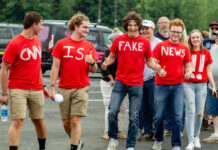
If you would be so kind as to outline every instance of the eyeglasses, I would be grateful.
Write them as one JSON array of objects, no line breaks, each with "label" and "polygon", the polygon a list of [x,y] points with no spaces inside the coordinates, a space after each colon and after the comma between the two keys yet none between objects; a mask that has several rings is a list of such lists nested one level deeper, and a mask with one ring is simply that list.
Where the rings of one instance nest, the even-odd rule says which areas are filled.
[{"label": "eyeglasses", "polygon": [[211,30],[218,30],[218,27],[211,27]]},{"label": "eyeglasses", "polygon": [[169,22],[160,22],[157,24],[169,24]]},{"label": "eyeglasses", "polygon": [[182,32],[174,31],[170,31],[171,33],[176,34],[182,34]]}]

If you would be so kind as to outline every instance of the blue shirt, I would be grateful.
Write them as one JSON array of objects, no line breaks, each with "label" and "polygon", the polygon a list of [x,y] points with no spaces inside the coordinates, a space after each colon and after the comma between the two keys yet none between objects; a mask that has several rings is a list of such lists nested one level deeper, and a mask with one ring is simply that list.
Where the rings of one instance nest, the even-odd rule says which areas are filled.
[{"label": "blue shirt", "polygon": [[216,42],[208,38],[206,39],[204,39],[203,44],[203,45],[206,49],[210,50],[212,45]]},{"label": "blue shirt", "polygon": [[153,35],[163,41],[165,41],[169,39],[169,37],[167,38],[163,37],[159,32],[157,32]]}]

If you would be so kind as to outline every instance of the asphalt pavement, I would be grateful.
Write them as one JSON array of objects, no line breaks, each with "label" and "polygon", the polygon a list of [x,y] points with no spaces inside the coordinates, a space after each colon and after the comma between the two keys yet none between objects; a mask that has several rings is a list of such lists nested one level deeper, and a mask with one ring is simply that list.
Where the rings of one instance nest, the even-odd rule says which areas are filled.
[{"label": "asphalt pavement", "polygon": [[[82,119],[82,138],[81,138],[84,142],[84,146],[83,150],[107,150],[108,141],[103,139],[102,136],[104,132],[104,108],[102,98],[100,91],[100,78],[99,80],[100,74],[91,79],[91,84],[89,96],[88,112],[88,116]],[[59,109],[58,104],[50,100],[46,99],[45,106],[45,120],[47,127],[47,145],[46,143],[47,150],[70,150],[70,141],[63,128],[60,120]],[[31,121],[27,115],[22,131],[19,148],[19,150],[38,150],[38,142],[35,133],[34,127],[31,122]],[[8,138],[7,133],[10,125],[10,121],[6,122],[0,122],[0,150],[8,150]],[[143,141],[137,141],[136,146],[136,150],[151,150],[153,142]],[[202,148],[198,150],[218,150],[218,144],[212,144],[202,143]],[[171,150],[170,136],[165,137],[163,145],[162,150]],[[119,145],[117,150],[125,150],[126,140],[119,139]],[[202,131],[200,136],[201,140],[207,137],[212,133],[212,130],[208,131]],[[127,133],[128,123],[128,111],[126,111],[124,127],[124,133]],[[182,149],[184,149],[188,142],[187,139],[187,135],[185,131],[182,140]],[[46,75],[45,80],[47,85],[49,85],[49,77],[50,76]]]}]

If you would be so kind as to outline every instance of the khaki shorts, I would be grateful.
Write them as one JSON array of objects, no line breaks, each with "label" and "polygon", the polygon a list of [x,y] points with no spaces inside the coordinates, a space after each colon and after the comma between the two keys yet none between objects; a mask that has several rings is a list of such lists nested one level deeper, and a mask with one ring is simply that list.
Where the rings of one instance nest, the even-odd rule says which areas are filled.
[{"label": "khaki shorts", "polygon": [[64,99],[64,101],[59,105],[61,117],[63,119],[69,119],[71,115],[74,115],[84,117],[86,116],[87,112],[88,98],[89,86],[85,86],[87,87],[76,89],[70,89],[60,88],[58,89],[58,93],[62,94]]},{"label": "khaki shorts", "polygon": [[10,104],[11,118],[12,120],[17,119],[22,119],[26,118],[26,106],[28,106],[30,119],[31,118],[34,119],[43,119],[44,117],[44,98],[43,91],[28,90],[16,89],[9,89],[9,98]]}]

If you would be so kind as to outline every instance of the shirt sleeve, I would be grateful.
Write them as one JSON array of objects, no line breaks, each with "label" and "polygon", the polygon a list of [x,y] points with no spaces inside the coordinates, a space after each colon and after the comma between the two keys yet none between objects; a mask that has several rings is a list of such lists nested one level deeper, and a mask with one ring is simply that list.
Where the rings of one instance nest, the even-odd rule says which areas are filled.
[{"label": "shirt sleeve", "polygon": [[98,59],[98,57],[94,46],[93,43],[91,49],[92,53],[92,57],[96,62]]},{"label": "shirt sleeve", "polygon": [[117,44],[118,46],[117,42],[118,44],[118,39],[116,37],[112,44],[110,48],[110,51],[116,55],[117,55],[118,51],[118,47]]},{"label": "shirt sleeve", "polygon": [[208,59],[207,60],[207,64],[211,64],[213,61],[209,50],[205,50],[207,51],[207,55]]},{"label": "shirt sleeve", "polygon": [[17,50],[14,45],[13,45],[10,41],[7,45],[6,49],[4,53],[3,58],[2,60],[8,63],[13,64],[14,60],[15,61],[17,54]]},{"label": "shirt sleeve", "polygon": [[161,46],[160,43],[156,45],[153,51],[153,57],[156,59],[160,60],[160,53],[161,55],[160,50]]},{"label": "shirt sleeve", "polygon": [[62,58],[61,50],[61,48],[62,50],[60,41],[58,41],[52,53],[52,57],[53,56],[57,58],[60,59]]},{"label": "shirt sleeve", "polygon": [[153,56],[151,49],[151,45],[149,41],[144,44],[146,44],[145,55],[146,60],[147,59]]},{"label": "shirt sleeve", "polygon": [[191,62],[191,54],[188,48],[186,46],[185,51],[186,51],[185,56],[184,63],[188,63]]}]

